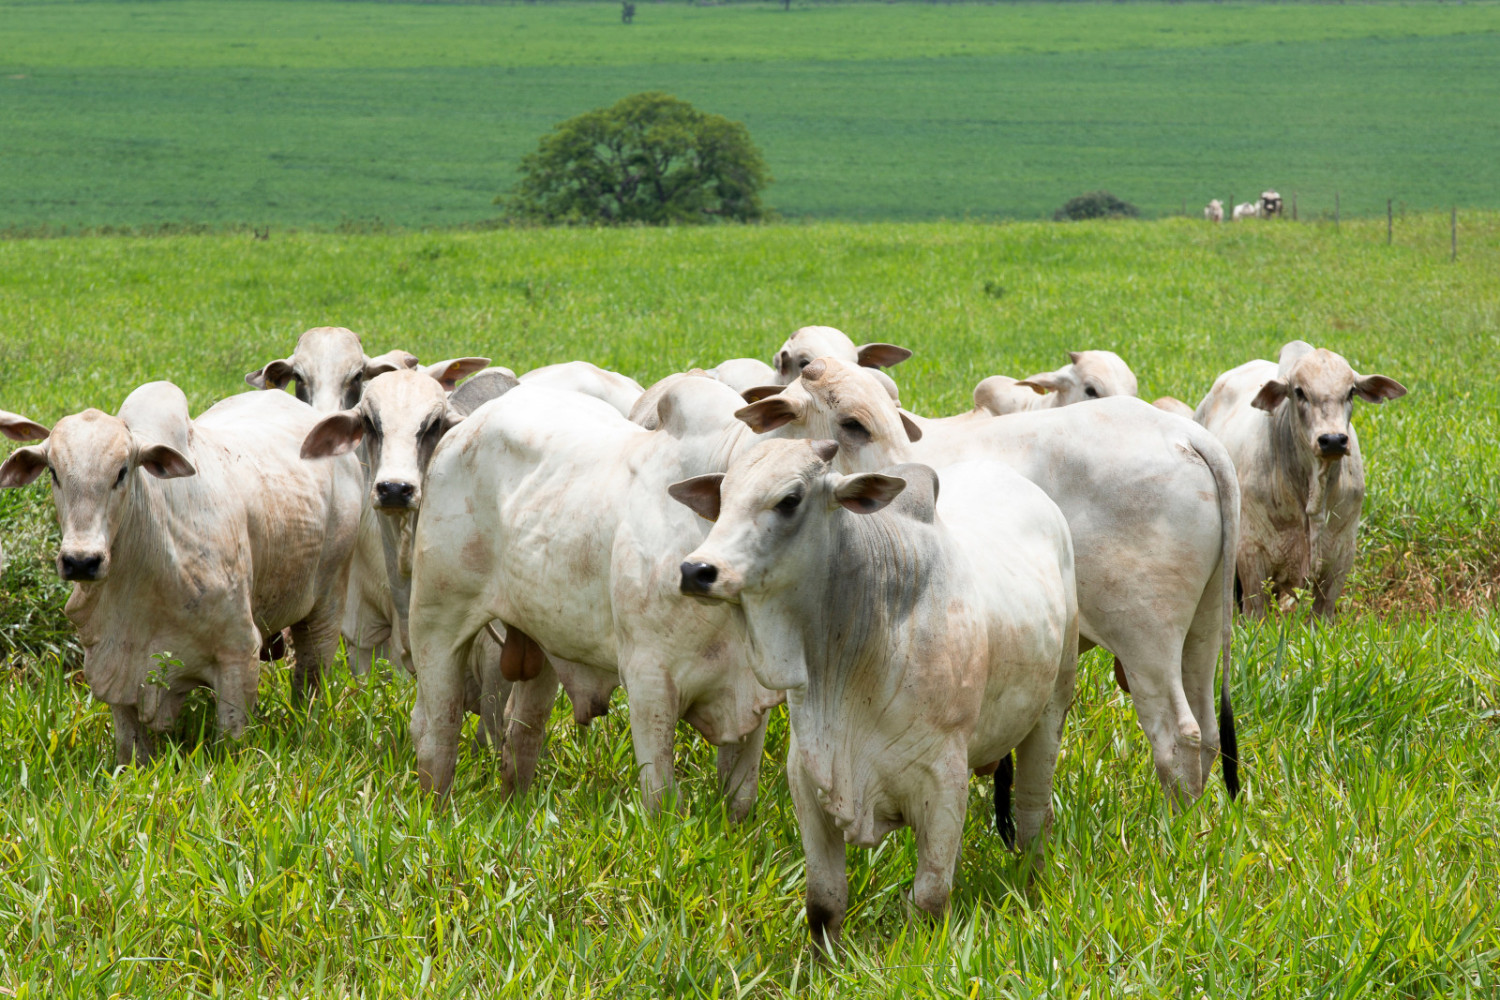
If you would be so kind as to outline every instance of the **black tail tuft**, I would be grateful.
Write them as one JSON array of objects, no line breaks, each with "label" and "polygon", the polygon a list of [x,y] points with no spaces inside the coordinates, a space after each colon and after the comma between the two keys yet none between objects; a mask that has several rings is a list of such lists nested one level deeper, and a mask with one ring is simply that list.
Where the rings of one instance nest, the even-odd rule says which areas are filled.
[{"label": "black tail tuft", "polygon": [[994,774],[994,799],[996,828],[1007,848],[1014,849],[1016,845],[1016,828],[1011,806],[1011,793],[1013,781],[1013,754],[1007,753],[1001,760]]},{"label": "black tail tuft", "polygon": [[1236,797],[1240,790],[1238,748],[1233,711],[1226,689],[1221,696],[1220,717],[1220,733],[1223,780],[1232,800]]}]

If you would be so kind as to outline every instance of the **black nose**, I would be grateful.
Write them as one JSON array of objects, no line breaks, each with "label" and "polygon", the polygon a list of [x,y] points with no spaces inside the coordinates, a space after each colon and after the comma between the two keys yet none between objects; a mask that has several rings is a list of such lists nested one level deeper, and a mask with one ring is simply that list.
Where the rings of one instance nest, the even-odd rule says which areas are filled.
[{"label": "black nose", "polygon": [[1323,434],[1318,437],[1318,444],[1323,455],[1345,455],[1348,451],[1348,435],[1343,433]]},{"label": "black nose", "polygon": [[709,564],[698,562],[685,561],[681,565],[681,592],[685,594],[707,594],[717,578],[717,568]]},{"label": "black nose", "polygon": [[60,555],[59,562],[60,574],[63,579],[71,581],[87,581],[96,579],[102,564],[102,556],[98,555],[79,556],[78,555]]},{"label": "black nose", "polygon": [[410,505],[415,493],[415,487],[412,483],[393,481],[382,481],[375,484],[375,493],[378,504],[382,506],[404,507]]}]

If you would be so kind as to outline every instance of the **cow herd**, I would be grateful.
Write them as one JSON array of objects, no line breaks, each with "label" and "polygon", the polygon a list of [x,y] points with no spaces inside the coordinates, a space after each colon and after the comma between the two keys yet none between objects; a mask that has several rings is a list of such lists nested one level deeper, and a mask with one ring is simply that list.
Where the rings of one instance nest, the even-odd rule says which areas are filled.
[{"label": "cow herd", "polygon": [[193,419],[178,387],[159,381],[135,389],[114,416],[91,408],[47,427],[0,410],[0,433],[43,443],[15,450],[0,467],[0,489],[49,475],[61,530],[57,572],[75,585],[66,612],[79,631],[91,693],[112,708],[118,763],[145,762],[195,687],[214,690],[221,729],[238,737],[254,710],[261,663],[294,652],[293,692],[314,691],[343,641],[352,673],[367,673],[378,654],[416,676],[411,728],[422,788],[448,793],[466,715],[478,715],[478,740],[498,749],[507,794],[532,783],[559,686],[582,724],[606,712],[613,689],[624,687],[642,796],[655,809],[674,789],[673,731],[683,719],[718,749],[718,777],[732,816],[743,819],[755,805],[768,713],[784,701],[791,724],[787,774],[806,855],[808,922],[819,946],[837,941],[848,902],[844,851],[910,825],[919,851],[912,900],[930,914],[946,908],[961,840],[970,773],[994,774],[997,828],[1010,844],[1037,842],[1050,823],[1053,778],[1080,651],[1103,646],[1134,707],[1169,802],[1198,798],[1218,757],[1231,796],[1240,787],[1231,698],[1231,620],[1237,596],[1250,616],[1311,590],[1315,612],[1330,618],[1352,561],[1364,483],[1351,406],[1401,397],[1406,389],[1385,375],[1358,375],[1340,355],[1294,340],[1275,362],[1251,361],[1221,375],[1196,410],[1174,399],[1140,402],[1131,369],[1112,351],[1079,351],[1056,372],[980,381],[971,412],[926,419],[904,409],[888,369],[911,354],[888,343],[859,345],[829,326],[798,329],[767,363],[743,358],[670,376],[650,387],[581,361],[520,375],[476,357],[423,366],[404,350],[371,357],[350,330],[309,329],[291,354],[245,377],[259,391],[229,397]]},{"label": "cow herd", "polygon": [[[1273,190],[1266,190],[1256,201],[1233,205],[1230,221],[1236,221],[1249,218],[1281,218],[1284,213],[1284,202],[1279,193]],[[1225,221],[1225,206],[1220,199],[1212,199],[1204,209],[1204,216],[1207,221],[1219,223]]]}]

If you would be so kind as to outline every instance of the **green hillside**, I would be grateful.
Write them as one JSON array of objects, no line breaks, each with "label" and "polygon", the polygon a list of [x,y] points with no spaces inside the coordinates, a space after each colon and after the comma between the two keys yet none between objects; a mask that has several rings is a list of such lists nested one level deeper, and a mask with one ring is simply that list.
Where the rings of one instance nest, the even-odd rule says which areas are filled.
[{"label": "green hillside", "polygon": [[1500,205],[1500,5],[1037,4],[990,6],[900,4],[691,6],[641,3],[635,25],[620,25],[616,4],[431,5],[233,0],[86,3],[0,3],[0,228],[178,223],[316,225],[375,219],[405,225],[453,224],[489,218],[519,159],[558,120],[642,89],[662,89],[748,123],[777,178],[768,200],[786,216],[892,219],[1040,216],[1080,191],[1107,187],[1155,214],[1199,209],[1210,197],[1248,199],[1268,185],[1298,195],[1301,212],[1331,212],[1338,191],[1346,214],[1381,212],[1388,196],[1415,207]]}]

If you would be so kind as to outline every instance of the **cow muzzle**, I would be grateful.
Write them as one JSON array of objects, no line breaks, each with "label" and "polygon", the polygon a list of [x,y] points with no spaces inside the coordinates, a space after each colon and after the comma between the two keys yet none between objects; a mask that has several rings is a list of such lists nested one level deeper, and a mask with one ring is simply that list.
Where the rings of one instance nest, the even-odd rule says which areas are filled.
[{"label": "cow muzzle", "polygon": [[64,580],[74,582],[96,582],[104,580],[107,574],[107,565],[103,554],[95,552],[78,552],[68,551],[59,554],[57,564],[60,577]]},{"label": "cow muzzle", "polygon": [[376,483],[373,490],[373,501],[376,508],[383,511],[403,512],[417,508],[419,496],[416,485],[409,482],[397,480],[384,480]]},{"label": "cow muzzle", "polygon": [[1345,457],[1349,451],[1349,435],[1344,433],[1326,433],[1318,436],[1317,443],[1321,457],[1329,459]]},{"label": "cow muzzle", "polygon": [[737,596],[737,588],[731,588],[717,566],[711,563],[693,560],[691,558],[680,565],[681,578],[680,591],[684,595],[707,601],[734,601]]}]

